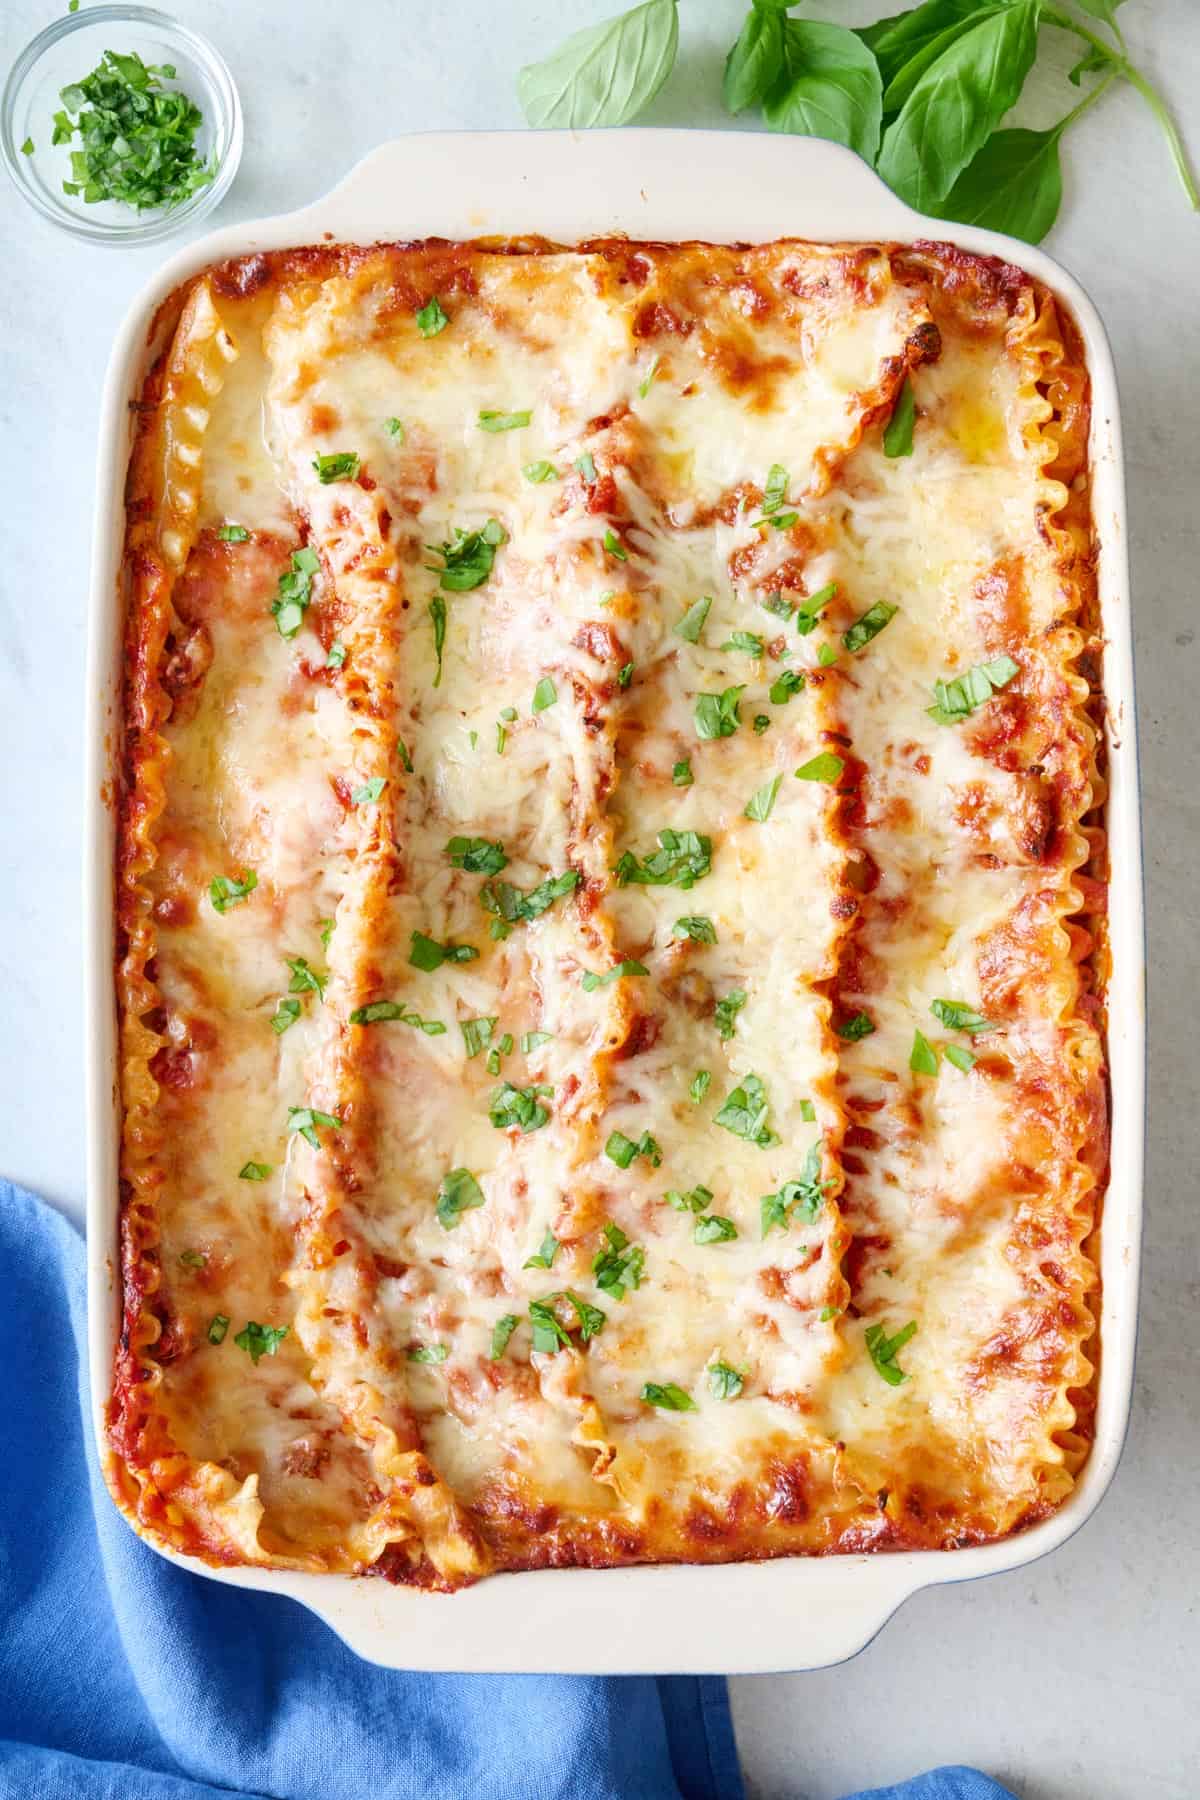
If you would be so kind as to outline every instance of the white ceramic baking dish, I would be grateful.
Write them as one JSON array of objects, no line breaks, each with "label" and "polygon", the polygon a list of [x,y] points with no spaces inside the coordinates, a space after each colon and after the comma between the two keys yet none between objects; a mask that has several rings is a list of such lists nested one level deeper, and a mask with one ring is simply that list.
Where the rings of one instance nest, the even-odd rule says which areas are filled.
[{"label": "white ceramic baking dish", "polygon": [[1051,1551],[1077,1530],[1096,1507],[1116,1468],[1126,1426],[1134,1358],[1142,1188],[1144,1057],[1144,948],[1137,770],[1123,478],[1114,370],[1101,320],[1076,282],[1040,251],[992,233],[934,222],[910,211],[851,153],[825,141],[725,132],[625,130],[620,132],[420,135],[386,144],[371,154],[328,196],[302,211],[218,230],[174,254],[132,304],[112,352],[102,410],[91,592],[85,893],[88,1005],[88,1211],[91,1385],[96,1431],[101,1435],[118,1314],[116,1060],[112,970],[113,756],[119,741],[119,569],[131,401],[140,390],[156,308],[178,284],[215,259],[329,239],[353,241],[537,233],[565,243],[612,232],[640,238],[760,241],[790,235],[819,240],[895,240],[938,237],[1021,265],[1062,297],[1083,333],[1093,386],[1092,460],[1104,628],[1110,774],[1112,1172],[1102,1230],[1102,1370],[1094,1450],[1075,1492],[1055,1516],[1010,1540],[957,1552],[782,1560],[759,1564],[550,1571],[504,1575],[447,1597],[371,1581],[248,1569],[222,1570],[174,1557],[207,1578],[292,1597],[322,1616],[361,1656],[385,1665],[425,1670],[746,1673],[814,1668],[844,1659],[865,1645],[906,1597],[922,1587],[1013,1569]]}]

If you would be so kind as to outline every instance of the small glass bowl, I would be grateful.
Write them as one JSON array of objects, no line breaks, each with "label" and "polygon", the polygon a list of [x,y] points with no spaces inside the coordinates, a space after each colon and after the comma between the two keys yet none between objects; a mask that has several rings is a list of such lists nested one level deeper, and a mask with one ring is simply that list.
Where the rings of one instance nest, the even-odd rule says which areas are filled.
[{"label": "small glass bowl", "polygon": [[[225,195],[237,170],[243,146],[243,122],[237,89],[223,59],[206,39],[155,9],[136,5],[113,4],[90,7],[58,19],[33,39],[11,68],[0,102],[0,154],[23,197],[46,218],[78,238],[100,243],[139,245],[160,241],[207,216]],[[201,160],[215,159],[214,178],[177,206],[137,211],[113,200],[90,203],[63,192],[63,181],[71,179],[70,144],[52,146],[53,115],[61,109],[60,89],[85,78],[101,60],[104,51],[136,52],[145,63],[174,65],[177,76],[163,85],[187,93],[204,116],[194,142]],[[28,155],[20,147],[29,139],[36,148]]]}]

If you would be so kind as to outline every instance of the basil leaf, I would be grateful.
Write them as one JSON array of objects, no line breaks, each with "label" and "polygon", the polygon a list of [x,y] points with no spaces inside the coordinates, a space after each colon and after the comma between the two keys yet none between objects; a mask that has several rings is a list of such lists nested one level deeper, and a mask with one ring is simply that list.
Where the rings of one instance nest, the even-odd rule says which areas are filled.
[{"label": "basil leaf", "polygon": [[702,596],[690,605],[684,615],[673,628],[674,634],[693,644],[699,641],[700,634],[712,605],[712,597]]},{"label": "basil leaf", "polygon": [[483,1050],[489,1047],[498,1017],[492,1016],[466,1020],[460,1022],[467,1058],[472,1059]]},{"label": "basil leaf", "polygon": [[785,668],[772,684],[769,690],[769,699],[772,704],[787,704],[791,697],[802,691],[805,685],[805,676],[802,672]]},{"label": "basil leaf", "polygon": [[606,552],[623,562],[628,562],[628,554],[611,528],[606,528],[603,539],[603,547]]},{"label": "basil leaf", "polygon": [[756,714],[752,723],[755,734],[761,736],[771,727],[771,721],[768,715],[762,714]]},{"label": "basil leaf", "polygon": [[676,1210],[681,1212],[702,1213],[713,1203],[714,1194],[705,1186],[699,1184],[687,1193],[669,1189],[665,1195],[666,1201]]},{"label": "basil leaf", "polygon": [[219,528],[217,534],[219,541],[238,543],[246,542],[249,538],[250,534],[247,528],[236,524],[226,524]]},{"label": "basil leaf", "polygon": [[572,35],[552,56],[521,69],[516,83],[519,101],[531,126],[576,129],[624,124],[637,115],[658,93],[674,65],[678,39],[678,21],[675,0],[645,0],[644,4]]},{"label": "basil leaf", "polygon": [[183,1267],[191,1269],[201,1269],[207,1266],[207,1254],[189,1248],[180,1252],[178,1260]]},{"label": "basil leaf", "polygon": [[936,1053],[919,1029],[914,1031],[913,1045],[910,1053],[909,1066],[913,1073],[928,1076],[937,1076],[938,1066]]},{"label": "basil leaf", "polygon": [[480,892],[480,901],[486,911],[493,915],[492,937],[507,935],[507,929],[497,933],[496,926],[536,920],[558,900],[570,894],[578,887],[581,877],[577,870],[568,870],[556,877],[548,877],[526,894],[508,882],[486,882]]},{"label": "basil leaf", "polygon": [[553,1034],[543,1030],[535,1030],[521,1034],[521,1053],[527,1055],[553,1040]]},{"label": "basil leaf", "polygon": [[642,1247],[630,1244],[625,1234],[615,1224],[608,1222],[603,1228],[606,1245],[593,1259],[592,1270],[598,1287],[614,1299],[623,1300],[628,1290],[640,1287],[644,1273],[645,1252]]},{"label": "basil leaf", "polygon": [[343,452],[316,456],[311,464],[323,486],[347,480],[354,480],[359,473],[360,461],[357,452]]},{"label": "basil leaf", "polygon": [[737,1397],[743,1391],[745,1376],[730,1365],[719,1361],[708,1366],[709,1392],[715,1400],[729,1400]]},{"label": "basil leaf", "polygon": [[280,636],[289,641],[296,635],[311,599],[312,578],[320,566],[318,554],[307,546],[291,553],[289,571],[279,578],[275,598],[270,609]]},{"label": "basil leaf", "polygon": [[639,961],[626,959],[613,967],[601,976],[589,971],[585,971],[582,978],[582,987],[587,993],[609,985],[622,977],[645,976],[650,972]]},{"label": "basil leaf", "polygon": [[954,37],[920,77],[884,138],[877,165],[880,176],[904,199],[918,210],[932,210],[947,193],[1019,96],[1036,53],[1040,0],[1014,0]]},{"label": "basil leaf", "polygon": [[415,318],[418,330],[423,338],[430,338],[440,333],[450,323],[450,317],[443,308],[438,298],[434,296],[422,307],[416,311]]},{"label": "basil leaf", "polygon": [[884,97],[884,110],[889,119],[895,117],[901,110],[918,83],[928,70],[961,36],[984,18],[997,12],[1010,0],[977,0],[964,15],[960,6],[942,7],[944,24],[924,38],[920,47],[900,66],[886,83]]},{"label": "basil leaf", "polygon": [[436,670],[433,687],[440,687],[443,674],[443,654],[446,634],[447,618],[446,602],[439,596],[435,595],[428,604],[428,611],[433,627]]},{"label": "basil leaf", "polygon": [[778,77],[783,61],[783,18],[777,10],[752,5],[743,23],[741,31],[726,60],[722,89],[722,100],[726,110],[733,114],[761,104]]},{"label": "basil leaf", "polygon": [[713,741],[734,735],[740,723],[739,702],[746,688],[742,685],[725,689],[719,694],[703,693],[697,696],[694,712],[695,729],[701,741]]},{"label": "basil leaf", "polygon": [[711,1071],[702,1070],[697,1072],[689,1086],[689,1096],[695,1104],[701,1104],[707,1095],[712,1080]]},{"label": "basil leaf", "polygon": [[478,425],[480,429],[494,434],[527,427],[531,420],[531,411],[524,410],[505,413],[490,409],[480,411],[478,415]]},{"label": "basil leaf", "polygon": [[320,1140],[317,1135],[316,1127],[320,1126],[335,1131],[340,1131],[342,1121],[337,1115],[330,1115],[309,1107],[288,1107],[287,1133],[297,1132],[309,1143],[311,1147],[318,1150],[322,1148]]},{"label": "basil leaf", "polygon": [[672,775],[673,785],[677,787],[687,787],[693,785],[694,777],[689,758],[685,759],[674,764]]},{"label": "basil leaf", "polygon": [[933,210],[936,216],[1004,233],[1036,245],[1053,227],[1061,205],[1062,182],[1059,146],[1062,123],[1047,131],[1012,129],[994,132]]},{"label": "basil leaf", "polygon": [[433,972],[446,963],[458,964],[476,960],[480,953],[474,946],[437,942],[417,930],[411,933],[409,964],[425,972]]},{"label": "basil leaf", "polygon": [[[981,12],[994,10],[993,0],[925,0],[924,4],[860,29],[858,34],[875,55],[885,88],[889,89],[903,68],[920,57],[950,27],[977,19]],[[888,105],[885,91],[885,110],[892,111]]]},{"label": "basil leaf", "polygon": [[581,1329],[581,1338],[585,1343],[601,1331],[607,1319],[607,1315],[600,1309],[591,1305],[569,1288],[565,1293],[565,1297],[576,1313]]},{"label": "basil leaf", "polygon": [[524,464],[522,472],[525,479],[534,484],[543,484],[557,478],[557,471],[554,465],[545,459]]},{"label": "basil leaf", "polygon": [[737,630],[719,647],[723,650],[734,650],[760,657],[764,654],[764,640],[760,635],[741,630]]},{"label": "basil leaf", "polygon": [[445,852],[449,857],[452,865],[469,873],[497,874],[507,865],[508,859],[501,842],[476,837],[470,838],[455,835],[445,844]]},{"label": "basil leaf", "polygon": [[448,1346],[440,1343],[426,1346],[418,1346],[409,1350],[406,1358],[411,1362],[419,1364],[439,1364],[445,1361],[448,1355]]},{"label": "basil leaf", "polygon": [[906,374],[903,380],[894,405],[892,413],[883,434],[883,447],[885,456],[894,459],[910,456],[913,450],[913,435],[915,420],[915,400],[910,377]]},{"label": "basil leaf", "polygon": [[256,1367],[263,1355],[275,1355],[279,1345],[289,1335],[289,1328],[265,1326],[252,1319],[234,1338],[235,1344],[247,1352]]},{"label": "basil leaf", "polygon": [[516,1315],[504,1314],[496,1321],[493,1327],[490,1352],[490,1360],[496,1361],[502,1358],[509,1342],[519,1322]]},{"label": "basil leaf", "polygon": [[661,1166],[662,1152],[655,1139],[647,1131],[635,1142],[619,1131],[612,1131],[605,1145],[605,1153],[615,1165],[627,1170],[636,1158],[643,1157],[654,1167]]},{"label": "basil leaf", "polygon": [[220,1345],[224,1340],[231,1322],[229,1316],[218,1313],[213,1316],[208,1325],[206,1335],[209,1342],[214,1345]]},{"label": "basil leaf", "polygon": [[251,1161],[247,1161],[238,1172],[238,1179],[254,1181],[265,1181],[272,1172],[272,1165]]},{"label": "basil leaf", "polygon": [[765,822],[769,819],[775,803],[782,777],[781,775],[776,775],[753,794],[744,811],[744,817],[755,822]]},{"label": "basil leaf", "polygon": [[877,1323],[867,1327],[864,1337],[866,1348],[877,1371],[889,1385],[898,1386],[909,1378],[899,1367],[896,1360],[899,1353],[915,1334],[917,1330],[917,1321],[911,1321],[889,1339],[883,1324]]},{"label": "basil leaf", "polygon": [[410,753],[404,740],[397,739],[397,753],[400,759],[402,766],[406,773],[410,774],[414,773],[414,767]]},{"label": "basil leaf", "polygon": [[488,1116],[495,1129],[505,1129],[516,1125],[524,1136],[542,1127],[549,1121],[550,1113],[540,1102],[540,1096],[551,1094],[553,1090],[544,1084],[538,1084],[522,1089],[504,1081],[494,1092],[489,1103]]},{"label": "basil leaf", "polygon": [[489,518],[483,527],[470,532],[456,526],[454,538],[430,549],[443,558],[443,566],[427,565],[440,575],[440,587],[451,592],[468,592],[480,586],[492,572],[496,550],[508,540],[505,530],[495,518]]},{"label": "basil leaf", "polygon": [[989,1020],[964,1003],[936,998],[931,1004],[930,1011],[947,1029],[963,1031],[972,1036],[996,1029],[995,1022]]},{"label": "basil leaf", "polygon": [[845,767],[843,759],[830,752],[823,752],[815,756],[799,768],[794,771],[795,778],[829,784],[834,784],[840,779]]},{"label": "basil leaf", "polygon": [[727,1218],[715,1214],[696,1219],[693,1231],[693,1242],[701,1246],[713,1243],[731,1241],[737,1238],[738,1232],[733,1222]]},{"label": "basil leaf", "polygon": [[474,1175],[468,1169],[460,1167],[449,1171],[443,1176],[439,1185],[436,1201],[436,1216],[445,1231],[450,1231],[456,1227],[463,1212],[481,1207],[485,1204],[485,1197]]},{"label": "basil leaf", "polygon": [[31,137],[27,136],[20,147],[22,155],[30,156],[34,154],[35,146]]},{"label": "basil leaf", "polygon": [[335,639],[331,645],[327,654],[326,667],[334,669],[340,669],[344,666],[346,658],[346,648],[340,639]]},{"label": "basil leaf", "polygon": [[947,725],[960,723],[989,700],[1020,673],[1019,665],[1005,654],[985,664],[975,665],[962,676],[949,680],[939,679],[934,686],[935,705],[925,710],[936,723]]},{"label": "basil leaf", "polygon": [[571,1340],[565,1328],[560,1324],[554,1311],[553,1303],[558,1296],[553,1294],[542,1301],[530,1301],[529,1314],[533,1335],[532,1348],[534,1352],[554,1354],[562,1347],[570,1347]]},{"label": "basil leaf", "polygon": [[597,480],[597,473],[593,456],[591,452],[584,452],[576,460],[574,466],[581,476],[586,486],[594,486]]},{"label": "basil leaf", "polygon": [[796,619],[797,630],[800,636],[811,635],[822,611],[836,595],[838,590],[837,582],[830,582],[813,594],[804,598],[798,605]]},{"label": "basil leaf", "polygon": [[247,870],[239,877],[217,876],[211,881],[209,890],[210,902],[217,913],[223,915],[231,908],[245,901],[257,886],[257,876],[253,870]]},{"label": "basil leaf", "polygon": [[638,385],[638,394],[643,399],[647,397],[660,367],[661,357],[657,352],[651,359],[644,377]]},{"label": "basil leaf", "polygon": [[822,643],[818,650],[818,661],[821,667],[827,668],[833,666],[837,661],[837,651],[828,643]]},{"label": "basil leaf", "polygon": [[842,26],[786,18],[784,25],[783,70],[763,103],[763,117],[771,130],[818,137],[842,143],[873,163],[879,146],[883,89],[876,60],[854,31]]},{"label": "basil leaf", "polygon": [[557,690],[553,679],[548,676],[543,676],[537,683],[534,692],[531,710],[535,715],[547,709],[555,704],[558,698]]},{"label": "basil leaf", "polygon": [[756,1074],[750,1073],[733,1089],[714,1118],[716,1125],[765,1150],[781,1142],[778,1136],[767,1124],[769,1105],[764,1085]]},{"label": "basil leaf", "polygon": [[842,634],[842,642],[847,651],[857,653],[884,629],[899,610],[898,606],[884,601],[877,601]]},{"label": "basil leaf", "polygon": [[720,1039],[727,1041],[733,1037],[735,1032],[737,1015],[746,1004],[748,996],[745,990],[734,989],[715,1004],[714,1011],[714,1019]]},{"label": "basil leaf", "polygon": [[696,1403],[687,1392],[675,1383],[658,1384],[649,1382],[643,1385],[640,1396],[643,1402],[664,1410],[679,1412],[697,1410]]},{"label": "basil leaf", "polygon": [[657,834],[659,848],[640,861],[632,852],[624,851],[613,867],[619,885],[660,885],[689,890],[711,870],[712,840],[704,834],[665,828]]},{"label": "basil leaf", "polygon": [[701,943],[714,944],[718,941],[714,925],[709,917],[697,915],[687,915],[675,920],[672,931],[674,937]]},{"label": "basil leaf", "polygon": [[386,778],[377,775],[355,790],[350,797],[353,805],[377,804],[386,786]]},{"label": "basil leaf", "polygon": [[782,464],[772,464],[769,470],[764,488],[761,511],[765,515],[770,515],[778,511],[786,497],[790,479],[788,471]]},{"label": "basil leaf", "polygon": [[402,421],[397,417],[392,416],[385,420],[383,428],[387,435],[402,445],[405,441],[405,429]]},{"label": "basil leaf", "polygon": [[977,1061],[976,1053],[954,1044],[945,1046],[944,1053],[947,1060],[962,1073],[969,1073]]},{"label": "basil leaf", "polygon": [[560,1243],[551,1231],[547,1230],[538,1251],[529,1257],[522,1266],[524,1269],[537,1268],[551,1270]]},{"label": "basil leaf", "polygon": [[276,1035],[281,1035],[300,1018],[301,1006],[298,1000],[285,998],[278,1001],[276,1011],[271,1020],[272,1028]]},{"label": "basil leaf", "polygon": [[837,1035],[847,1042],[858,1042],[875,1032],[875,1025],[866,1012],[859,1011],[834,1027]]}]

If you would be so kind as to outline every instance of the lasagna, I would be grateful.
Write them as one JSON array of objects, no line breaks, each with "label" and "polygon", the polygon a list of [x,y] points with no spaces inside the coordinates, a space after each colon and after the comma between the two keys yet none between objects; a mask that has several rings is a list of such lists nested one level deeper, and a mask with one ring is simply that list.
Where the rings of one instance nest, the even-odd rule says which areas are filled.
[{"label": "lasagna", "polygon": [[108,1478],[120,1506],[150,1540],[210,1562],[340,1572],[452,1591],[493,1571],[958,1547],[1003,1537],[1060,1505],[1088,1454],[1097,1348],[1094,1243],[1106,1166],[1101,698],[1087,460],[1089,390],[1076,332],[1051,294],[1018,269],[943,245],[639,243],[613,239],[564,248],[536,240],[309,247],[212,266],[165,305],[139,405],[128,487],[116,966],[121,1051],[123,1308],[108,1423]]}]

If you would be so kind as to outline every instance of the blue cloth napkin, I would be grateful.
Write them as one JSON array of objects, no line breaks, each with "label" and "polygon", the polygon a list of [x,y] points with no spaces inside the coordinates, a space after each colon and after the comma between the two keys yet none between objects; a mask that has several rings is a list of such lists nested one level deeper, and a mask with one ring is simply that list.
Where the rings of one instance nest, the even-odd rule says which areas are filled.
[{"label": "blue cloth napkin", "polygon": [[[86,1413],[83,1242],[61,1215],[0,1180],[0,1266],[7,1272],[0,1318],[0,1364],[11,1386],[0,1409],[0,1800],[421,1800],[743,1800],[725,1681],[715,1677],[610,1678],[404,1674],[362,1663],[316,1618],[289,1600],[228,1588],[175,1568],[142,1544],[115,1512],[100,1477]],[[949,1769],[856,1800],[1013,1800],[1003,1789],[973,1771]]]}]

